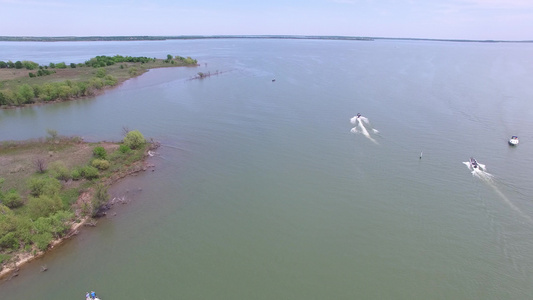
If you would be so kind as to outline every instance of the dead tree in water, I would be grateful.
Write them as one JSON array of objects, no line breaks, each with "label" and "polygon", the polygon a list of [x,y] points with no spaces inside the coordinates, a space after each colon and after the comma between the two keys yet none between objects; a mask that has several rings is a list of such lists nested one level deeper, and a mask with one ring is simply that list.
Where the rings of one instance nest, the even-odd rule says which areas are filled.
[{"label": "dead tree in water", "polygon": [[207,73],[199,72],[198,71],[197,75],[192,78],[193,79],[203,79],[211,76],[212,75],[218,75],[222,73],[217,70],[216,72],[212,73],[209,70]]}]

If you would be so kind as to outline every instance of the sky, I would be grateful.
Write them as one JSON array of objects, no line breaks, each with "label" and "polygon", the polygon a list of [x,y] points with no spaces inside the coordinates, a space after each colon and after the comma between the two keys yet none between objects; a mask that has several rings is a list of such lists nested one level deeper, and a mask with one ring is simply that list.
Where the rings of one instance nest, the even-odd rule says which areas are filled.
[{"label": "sky", "polygon": [[81,0],[0,0],[0,36],[133,36],[242,35],[300,35],[411,38],[514,41],[533,40],[533,0],[284,0],[187,0]]}]

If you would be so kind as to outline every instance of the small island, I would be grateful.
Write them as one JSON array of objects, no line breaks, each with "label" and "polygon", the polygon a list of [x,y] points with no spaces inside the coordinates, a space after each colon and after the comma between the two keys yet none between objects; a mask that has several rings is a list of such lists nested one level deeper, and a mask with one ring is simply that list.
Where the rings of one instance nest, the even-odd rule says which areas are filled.
[{"label": "small island", "polygon": [[166,59],[160,59],[144,57],[136,57],[116,55],[112,56],[97,56],[79,64],[62,62],[40,65],[31,61],[0,61],[0,108],[9,108],[25,106],[35,104],[64,101],[97,95],[107,88],[113,87],[126,80],[140,75],[150,69],[157,68],[185,66],[198,66],[198,61],[189,57],[175,56],[168,54]]},{"label": "small island", "polygon": [[145,160],[158,145],[155,141],[147,142],[142,134],[136,130],[130,131],[124,127],[124,139],[120,142],[108,142],[88,143],[77,137],[61,137],[53,130],[49,130],[46,138],[21,142],[5,141],[0,144],[0,278],[10,275],[15,276],[20,265],[41,255],[63,241],[77,234],[81,225],[96,225],[96,218],[103,216],[113,204],[108,193],[108,187],[125,176],[152,168]]}]

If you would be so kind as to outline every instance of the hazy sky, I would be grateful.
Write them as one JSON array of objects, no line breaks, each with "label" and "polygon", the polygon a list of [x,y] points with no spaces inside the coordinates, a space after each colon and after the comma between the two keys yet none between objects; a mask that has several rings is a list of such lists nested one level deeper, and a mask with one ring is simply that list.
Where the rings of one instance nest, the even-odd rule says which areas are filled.
[{"label": "hazy sky", "polygon": [[52,36],[135,35],[321,35],[455,39],[533,40],[533,0],[285,0],[188,0],[155,0],[0,0],[0,36]]}]

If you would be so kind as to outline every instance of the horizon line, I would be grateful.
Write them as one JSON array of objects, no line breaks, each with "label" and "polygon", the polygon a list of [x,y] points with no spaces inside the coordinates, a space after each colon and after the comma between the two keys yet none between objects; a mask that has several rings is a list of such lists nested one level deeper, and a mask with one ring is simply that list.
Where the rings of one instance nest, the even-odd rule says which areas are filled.
[{"label": "horizon line", "polygon": [[429,38],[391,37],[378,37],[356,36],[320,35],[96,35],[82,36],[67,35],[63,36],[0,36],[0,41],[75,41],[79,40],[90,41],[111,41],[156,40],[187,39],[205,39],[228,38],[249,38],[266,39],[270,38],[275,39],[318,39],[341,40],[361,40],[365,41],[378,40],[405,40],[463,42],[492,42],[521,43],[528,43],[533,42],[533,40],[499,40],[487,39],[481,40],[477,39]]}]

